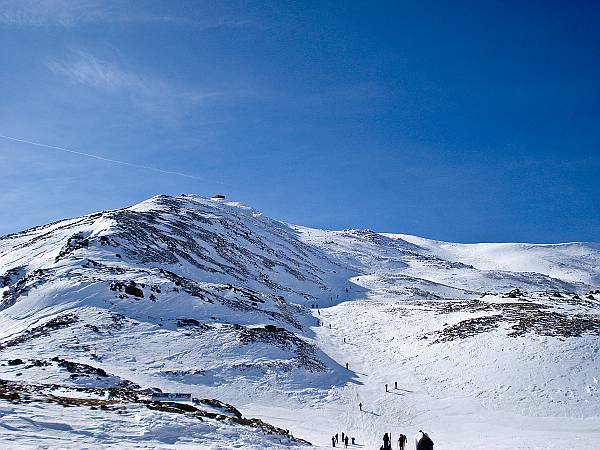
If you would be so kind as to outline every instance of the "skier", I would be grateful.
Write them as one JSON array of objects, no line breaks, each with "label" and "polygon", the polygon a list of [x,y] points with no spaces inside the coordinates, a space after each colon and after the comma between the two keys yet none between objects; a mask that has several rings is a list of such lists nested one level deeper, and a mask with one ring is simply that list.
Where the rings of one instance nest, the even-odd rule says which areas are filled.
[{"label": "skier", "polygon": [[386,382],[385,387],[385,392],[388,392],[388,385]]},{"label": "skier", "polygon": [[332,441],[332,447],[336,447],[335,435],[334,437],[333,435],[331,439]]},{"label": "skier", "polygon": [[363,406],[361,401],[360,403],[359,401],[359,409],[362,413],[362,406]]},{"label": "skier", "polygon": [[396,380],[394,384],[396,391],[398,389],[397,385],[397,381]]},{"label": "skier", "polygon": [[427,433],[426,433],[421,430],[419,430],[419,431],[415,437],[415,442],[416,450],[433,450],[434,443],[433,442],[430,438]]},{"label": "skier", "polygon": [[348,363],[346,363],[346,369],[348,369]]},{"label": "skier", "polygon": [[344,336],[343,341],[345,343],[346,343],[346,339]]},{"label": "skier", "polygon": [[345,447],[346,449],[348,446],[349,439],[348,436],[346,436],[344,441]]},{"label": "skier", "polygon": [[335,439],[336,443],[339,443],[339,436],[337,432],[335,435]]},{"label": "skier", "polygon": [[400,434],[398,441],[399,450],[405,450],[407,441],[407,437],[403,434]]},{"label": "skier", "polygon": [[383,449],[386,450],[390,450],[391,448],[390,443],[390,439],[388,435],[388,433],[384,433],[383,440]]}]

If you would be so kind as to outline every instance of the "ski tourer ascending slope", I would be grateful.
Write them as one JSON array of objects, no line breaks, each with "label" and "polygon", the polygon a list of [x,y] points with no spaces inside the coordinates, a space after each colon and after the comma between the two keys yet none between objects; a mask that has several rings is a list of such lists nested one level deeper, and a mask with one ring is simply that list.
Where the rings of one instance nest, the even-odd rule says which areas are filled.
[{"label": "ski tourer ascending slope", "polygon": [[415,436],[415,446],[416,450],[433,450],[434,443],[433,442],[430,438],[427,433],[426,433],[421,430],[419,430],[419,431]]}]

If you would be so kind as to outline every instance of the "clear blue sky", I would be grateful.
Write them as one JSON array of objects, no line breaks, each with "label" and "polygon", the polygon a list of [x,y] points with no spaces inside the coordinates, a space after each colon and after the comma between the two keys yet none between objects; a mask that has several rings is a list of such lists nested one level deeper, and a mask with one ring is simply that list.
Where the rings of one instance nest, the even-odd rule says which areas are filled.
[{"label": "clear blue sky", "polygon": [[0,139],[0,235],[68,216],[129,205],[159,193],[227,194],[283,221],[331,229],[358,228],[415,234],[436,239],[466,242],[489,241],[600,241],[600,5],[596,2],[506,2],[243,1],[139,2],[87,0],[60,1],[0,0],[0,134],[75,150],[106,158],[196,176],[191,178],[116,163],[58,150]]}]

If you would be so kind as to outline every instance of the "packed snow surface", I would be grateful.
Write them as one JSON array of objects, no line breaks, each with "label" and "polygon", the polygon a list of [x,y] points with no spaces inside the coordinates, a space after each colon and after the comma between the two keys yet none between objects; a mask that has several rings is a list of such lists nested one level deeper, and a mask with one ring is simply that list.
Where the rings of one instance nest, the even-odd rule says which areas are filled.
[{"label": "packed snow surface", "polygon": [[[414,435],[424,429],[440,449],[600,449],[600,245],[589,243],[542,245],[520,244],[454,244],[397,234],[383,234],[365,230],[326,231],[281,223],[239,203],[182,194],[178,197],[158,196],[131,207],[58,222],[0,238],[0,448],[236,448],[331,447],[332,436],[343,432],[356,440],[355,448],[379,448],[386,431],[396,444],[400,432],[408,436],[408,448],[414,447]],[[161,391],[193,394],[190,404],[152,403],[150,395]]]}]

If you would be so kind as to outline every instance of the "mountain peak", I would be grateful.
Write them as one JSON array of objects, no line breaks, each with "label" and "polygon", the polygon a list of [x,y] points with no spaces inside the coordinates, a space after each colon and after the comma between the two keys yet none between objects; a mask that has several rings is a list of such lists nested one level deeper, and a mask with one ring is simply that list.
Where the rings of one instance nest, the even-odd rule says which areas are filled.
[{"label": "mountain peak", "polygon": [[[493,429],[496,418],[487,407],[498,407],[512,424],[521,424],[516,415],[524,409],[534,414],[591,417],[600,410],[591,381],[597,372],[597,337],[600,329],[598,276],[599,250],[587,246],[462,245],[364,230],[329,231],[284,224],[237,202],[185,194],[177,196],[158,195],[133,206],[71,218],[0,238],[0,353],[6,362],[0,365],[0,392],[26,392],[40,402],[54,402],[56,389],[100,402],[106,389],[121,397],[116,404],[139,409],[149,394],[163,391],[192,392],[196,401],[188,412],[209,421],[213,416],[198,412],[199,405],[215,405],[230,425],[256,424],[291,445],[302,444],[283,429],[295,427],[309,439],[322,442],[332,430],[313,423],[315,411],[332,421],[339,420],[338,408],[330,416],[322,402],[333,402],[342,410],[355,411],[357,400],[379,410],[374,416],[389,428],[401,418],[408,425],[418,419],[437,424],[437,433],[449,443],[453,436],[446,424],[448,408],[422,410],[438,401],[430,392],[453,399],[457,416],[474,410],[473,420],[484,420]],[[401,405],[390,399],[377,403],[383,383],[402,382]],[[362,430],[364,442],[378,439],[378,422],[351,422]],[[253,415],[276,417],[278,429],[262,422],[242,420],[234,404]],[[33,414],[28,403],[19,406],[24,416]],[[558,402],[550,401],[560,392],[573,392]],[[298,428],[296,414],[312,425]],[[497,375],[498,383],[489,384],[490,370]],[[532,386],[541,393],[534,398],[528,395]]]}]

